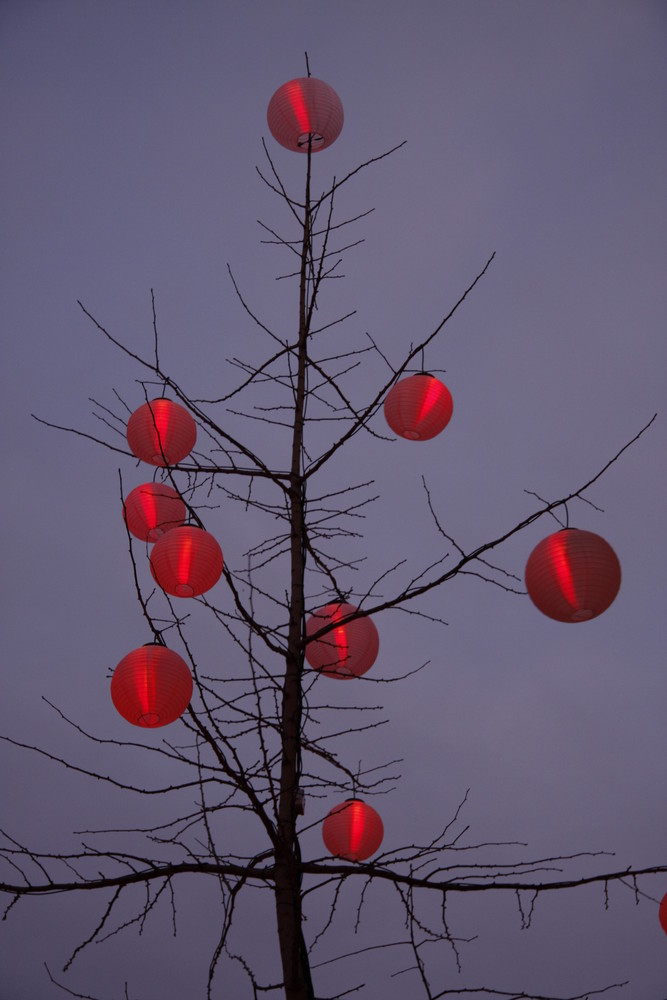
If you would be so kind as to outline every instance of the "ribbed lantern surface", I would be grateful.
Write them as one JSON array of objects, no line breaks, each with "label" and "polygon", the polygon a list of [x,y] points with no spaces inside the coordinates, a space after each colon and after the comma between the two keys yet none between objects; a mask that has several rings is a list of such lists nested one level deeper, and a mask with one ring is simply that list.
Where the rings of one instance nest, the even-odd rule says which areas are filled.
[{"label": "ribbed lantern surface", "polygon": [[332,808],[323,821],[322,834],[325,846],[333,856],[352,861],[362,861],[374,854],[379,848],[382,842],[384,831],[381,817],[371,806],[358,799],[350,799]]},{"label": "ribbed lantern surface", "polygon": [[546,615],[558,621],[575,623],[591,619],[603,613],[611,604],[619,591],[621,580],[620,563],[613,549],[601,536],[589,531],[567,528],[546,537],[533,550],[526,565],[525,580],[528,593],[536,607]]},{"label": "ribbed lantern surface", "polygon": [[173,596],[182,597],[191,597],[200,595],[212,588],[220,578],[223,568],[223,553],[215,537],[199,527],[191,526],[184,526],[172,529],[157,540],[150,556],[150,565],[153,576],[162,589]]},{"label": "ribbed lantern surface", "polygon": [[659,917],[660,923],[666,935],[667,933],[667,892],[663,897],[659,909]]},{"label": "ribbed lantern surface", "polygon": [[152,543],[168,531],[184,524],[187,514],[185,505],[179,493],[169,485],[158,483],[145,483],[132,490],[125,500],[123,512],[129,531],[140,540]]},{"label": "ribbed lantern surface", "polygon": [[189,412],[182,406],[168,399],[155,399],[144,404],[132,413],[127,424],[127,438],[130,448],[137,458],[156,466],[176,465],[186,457],[194,446],[196,439],[196,424]]},{"label": "ribbed lantern surface", "polygon": [[286,148],[298,152],[307,152],[309,143],[312,151],[322,150],[333,143],[342,130],[344,116],[342,103],[333,88],[323,81],[312,77],[293,79],[282,85],[273,95],[268,106],[267,117],[269,128],[276,141]]},{"label": "ribbed lantern surface", "polygon": [[[370,617],[366,616],[336,627],[321,637],[307,643],[305,653],[308,664],[329,677],[337,679],[349,679],[355,676],[360,676],[369,670],[375,661],[379,650],[379,636],[376,628]],[[346,603],[331,603],[315,611],[305,624],[308,638],[330,623],[334,623],[356,612],[358,608]]]},{"label": "ribbed lantern surface", "polygon": [[141,647],[127,654],[116,667],[111,682],[111,695],[115,708],[128,722],[141,727],[154,728],[169,724],[181,716],[188,706],[192,697],[193,683],[189,668],[179,655],[163,646],[155,644]]},{"label": "ribbed lantern surface", "polygon": [[401,380],[394,385],[385,398],[384,407],[385,418],[391,429],[400,436],[409,440],[421,441],[431,439],[441,432],[450,421],[453,411],[453,402],[449,390],[440,380],[429,374],[417,374]]}]

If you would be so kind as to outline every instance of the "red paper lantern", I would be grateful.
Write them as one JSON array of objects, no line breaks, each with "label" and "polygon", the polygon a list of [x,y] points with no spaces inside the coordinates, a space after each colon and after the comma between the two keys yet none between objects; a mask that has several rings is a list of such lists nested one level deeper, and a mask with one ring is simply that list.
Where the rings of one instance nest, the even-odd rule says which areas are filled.
[{"label": "red paper lantern", "polygon": [[450,421],[453,411],[453,402],[449,390],[440,380],[429,374],[416,374],[397,382],[385,397],[384,408],[385,417],[389,426],[396,434],[409,440],[428,440],[440,433]]},{"label": "red paper lantern", "polygon": [[621,584],[621,570],[618,558],[609,544],[597,534],[588,531],[567,528],[546,537],[535,547],[528,560],[525,572],[526,587],[533,602],[545,615],[562,622],[579,622],[591,619],[603,613],[615,599]]},{"label": "red paper lantern", "polygon": [[176,465],[190,453],[194,446],[197,434],[195,421],[184,407],[168,399],[156,399],[142,405],[130,416],[127,426],[127,438],[130,448],[137,458],[156,466]]},{"label": "red paper lantern", "polygon": [[[305,653],[306,659],[310,666],[335,679],[347,679],[360,676],[367,672],[375,661],[379,650],[379,636],[376,628],[370,617],[365,616],[336,627],[317,639],[308,642]],[[308,638],[330,623],[334,623],[356,612],[358,608],[346,603],[333,603],[316,610],[306,623],[306,634]]]},{"label": "red paper lantern", "polygon": [[168,531],[183,524],[187,514],[185,505],[179,493],[169,485],[158,483],[147,483],[134,488],[125,500],[123,515],[129,530],[133,535],[143,541],[154,542]]},{"label": "red paper lantern", "polygon": [[129,722],[137,726],[151,728],[167,725],[179,718],[189,705],[193,690],[193,683],[190,671],[184,660],[176,653],[158,644],[142,646],[132,651],[121,660],[114,671],[111,682],[111,697],[118,712]]},{"label": "red paper lantern", "polygon": [[341,132],[344,118],[342,103],[333,88],[321,80],[311,77],[293,79],[281,86],[273,95],[268,106],[267,117],[269,128],[276,141],[286,148],[297,152],[308,152],[309,142],[312,151],[318,151],[332,144]]},{"label": "red paper lantern", "polygon": [[153,576],[162,589],[173,596],[184,597],[198,596],[211,589],[220,578],[223,568],[223,554],[215,537],[199,527],[191,526],[184,526],[172,529],[157,540],[150,556],[150,565]]},{"label": "red paper lantern", "polygon": [[667,935],[667,892],[663,897],[659,909],[659,919],[663,930]]},{"label": "red paper lantern", "polygon": [[359,799],[350,799],[333,807],[323,821],[322,834],[326,848],[333,856],[352,861],[362,861],[374,854],[379,848],[382,842],[384,830],[381,818],[373,808]]}]

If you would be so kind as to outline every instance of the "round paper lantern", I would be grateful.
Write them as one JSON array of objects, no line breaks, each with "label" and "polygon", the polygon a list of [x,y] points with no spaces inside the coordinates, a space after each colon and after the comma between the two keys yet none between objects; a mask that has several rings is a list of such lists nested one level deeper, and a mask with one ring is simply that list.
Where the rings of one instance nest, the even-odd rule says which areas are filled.
[{"label": "round paper lantern", "polygon": [[179,718],[189,705],[193,690],[193,683],[190,671],[186,663],[179,655],[163,646],[155,644],[138,648],[126,655],[115,668],[111,682],[111,695],[115,708],[127,721],[137,726],[151,728],[167,725]]},{"label": "round paper lantern", "polygon": [[223,553],[215,537],[199,527],[191,526],[183,526],[172,529],[157,540],[150,556],[150,564],[153,577],[164,591],[176,597],[191,597],[200,595],[212,588],[220,578],[223,568]]},{"label": "round paper lantern", "polygon": [[440,380],[429,374],[417,374],[401,380],[394,385],[385,398],[384,407],[385,417],[390,428],[398,435],[409,440],[421,441],[431,439],[441,432],[450,421],[453,411],[453,402],[449,390]]},{"label": "round paper lantern", "polygon": [[[336,627],[321,637],[307,643],[305,653],[308,664],[328,677],[339,679],[347,679],[360,676],[367,672],[375,661],[379,650],[379,637],[376,627],[369,617],[365,616]],[[356,612],[358,608],[346,603],[333,603],[316,610],[306,623],[306,636],[311,636],[330,623],[334,623]]]},{"label": "round paper lantern", "polygon": [[332,808],[323,821],[322,834],[326,848],[333,856],[352,861],[362,861],[374,854],[380,847],[384,832],[382,820],[378,813],[369,805],[358,799],[350,799]]},{"label": "round paper lantern", "polygon": [[169,485],[157,483],[147,483],[134,488],[125,500],[123,515],[129,530],[133,535],[143,541],[154,542],[169,530],[184,524],[187,512],[185,505],[179,493]]},{"label": "round paper lantern", "polygon": [[196,424],[189,412],[182,406],[168,399],[156,399],[142,405],[131,414],[127,426],[127,438],[130,448],[137,458],[156,466],[175,465],[184,459],[193,448],[196,440]]},{"label": "round paper lantern", "polygon": [[591,619],[603,613],[615,599],[621,584],[621,568],[615,552],[602,537],[590,531],[566,528],[543,539],[533,550],[526,565],[525,580],[529,596],[538,609],[555,620],[565,622],[579,622]]},{"label": "round paper lantern", "polygon": [[321,80],[311,77],[293,79],[281,86],[273,95],[268,106],[267,117],[269,128],[276,141],[286,148],[298,152],[308,152],[309,142],[312,151],[318,151],[332,144],[341,132],[344,118],[342,103],[333,88]]},{"label": "round paper lantern", "polygon": [[659,917],[660,923],[666,935],[667,933],[667,892],[663,897],[659,909]]}]

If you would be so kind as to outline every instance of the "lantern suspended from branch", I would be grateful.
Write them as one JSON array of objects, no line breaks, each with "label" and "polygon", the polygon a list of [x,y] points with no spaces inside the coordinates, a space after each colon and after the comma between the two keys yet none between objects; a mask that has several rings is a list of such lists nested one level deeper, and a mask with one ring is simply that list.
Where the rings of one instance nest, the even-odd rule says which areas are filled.
[{"label": "lantern suspended from branch", "polygon": [[371,806],[358,799],[350,799],[332,808],[323,821],[322,834],[326,848],[333,856],[352,861],[362,861],[374,854],[379,848],[382,842],[384,831],[381,817]]},{"label": "lantern suspended from branch", "polygon": [[613,602],[619,590],[621,581],[621,568],[615,552],[603,538],[589,531],[566,528],[543,539],[535,548],[528,559],[525,572],[525,581],[529,596],[538,609],[548,616],[558,621],[574,623],[589,620],[603,613]]},{"label": "lantern suspended from branch", "polygon": [[146,483],[133,489],[125,500],[123,514],[129,530],[138,539],[152,543],[168,531],[185,523],[187,513],[185,505],[179,493],[169,485],[158,483]]},{"label": "lantern suspended from branch", "polygon": [[126,655],[115,668],[111,682],[111,695],[115,708],[129,722],[139,727],[155,728],[169,724],[179,718],[187,708],[192,697],[193,683],[190,671],[184,660],[176,653],[157,643],[138,648]]},{"label": "lantern suspended from branch", "polygon": [[450,421],[453,411],[453,402],[449,389],[439,380],[428,373],[412,375],[394,384],[385,399],[384,408],[385,417],[389,426],[396,434],[409,440],[420,441],[431,439],[441,432]]},{"label": "lantern suspended from branch", "polygon": [[267,118],[269,128],[276,141],[286,148],[298,152],[308,152],[309,144],[312,151],[322,150],[333,143],[341,132],[344,118],[342,103],[333,88],[323,81],[313,77],[306,77],[292,80],[284,84],[274,93],[268,105]]},{"label": "lantern suspended from branch", "polygon": [[663,930],[667,935],[667,892],[663,897],[659,909],[659,919]]},{"label": "lantern suspended from branch", "polygon": [[183,526],[172,529],[157,540],[150,556],[150,564],[153,577],[164,591],[176,597],[191,597],[200,595],[212,588],[220,578],[223,568],[223,553],[215,537],[199,527],[191,526]]},{"label": "lantern suspended from branch", "polygon": [[189,412],[182,406],[168,399],[156,399],[142,405],[131,414],[127,426],[127,438],[129,446],[136,457],[150,464],[161,467],[178,464],[191,452],[196,440],[196,424]]},{"label": "lantern suspended from branch", "polygon": [[[307,643],[305,655],[310,666],[328,676],[337,679],[347,679],[360,676],[367,672],[375,661],[379,650],[379,637],[376,627],[368,615],[335,627],[324,635]],[[335,623],[356,612],[358,608],[346,603],[333,603],[316,610],[306,623],[306,636],[310,637],[327,625]]]}]

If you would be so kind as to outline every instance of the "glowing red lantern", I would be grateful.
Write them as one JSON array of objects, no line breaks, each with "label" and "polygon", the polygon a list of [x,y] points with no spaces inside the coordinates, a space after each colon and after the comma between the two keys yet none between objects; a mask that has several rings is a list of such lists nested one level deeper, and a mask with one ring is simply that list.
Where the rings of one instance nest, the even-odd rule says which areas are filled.
[{"label": "glowing red lantern", "polygon": [[111,695],[115,708],[127,721],[137,726],[151,728],[167,725],[179,718],[189,705],[193,690],[192,676],[186,663],[178,654],[158,644],[142,646],[132,651],[121,660],[114,671],[111,682]]},{"label": "glowing red lantern", "polygon": [[157,540],[150,556],[150,565],[153,576],[162,589],[173,596],[184,597],[198,596],[211,589],[220,578],[223,568],[223,553],[215,537],[199,527],[191,526],[183,526],[172,529]]},{"label": "glowing red lantern", "polygon": [[293,79],[281,86],[271,98],[267,112],[267,119],[270,130],[276,141],[286,148],[297,152],[307,152],[309,147],[314,151],[324,149],[335,141],[342,129],[344,116],[342,104],[334,89],[321,80],[311,77]]},{"label": "glowing red lantern", "polygon": [[579,622],[591,619],[603,613],[615,599],[621,584],[621,570],[619,561],[613,549],[602,537],[589,531],[566,528],[543,539],[533,550],[526,565],[525,580],[529,596],[538,609],[555,620],[565,622]]},{"label": "glowing red lantern", "polygon": [[659,919],[663,930],[667,935],[667,892],[663,897],[659,909]]},{"label": "glowing red lantern", "polygon": [[384,833],[383,823],[378,813],[369,805],[358,799],[350,799],[332,808],[323,821],[322,834],[326,848],[333,856],[352,861],[362,861],[374,854],[380,847]]},{"label": "glowing red lantern", "polygon": [[134,488],[125,500],[123,514],[129,530],[133,535],[143,541],[154,542],[169,530],[184,524],[186,517],[186,507],[179,493],[169,485],[157,483],[147,483]]},{"label": "glowing red lantern", "polygon": [[127,424],[127,438],[130,448],[137,458],[156,466],[176,465],[187,456],[194,446],[196,439],[196,424],[189,412],[182,406],[168,399],[155,399],[144,404],[132,413]]},{"label": "glowing red lantern", "polygon": [[[347,679],[360,676],[367,672],[375,661],[379,650],[379,636],[376,628],[370,617],[365,616],[335,627],[331,631],[307,644],[305,655],[310,666],[328,676],[337,679]],[[357,611],[356,607],[346,603],[333,603],[316,610],[306,623],[306,636],[310,637],[327,625],[335,623]]]},{"label": "glowing red lantern", "polygon": [[441,432],[450,421],[453,411],[453,402],[449,390],[440,380],[429,374],[425,373],[410,376],[397,382],[385,397],[384,408],[385,417],[390,427],[396,434],[409,440],[421,441],[431,439]]}]

